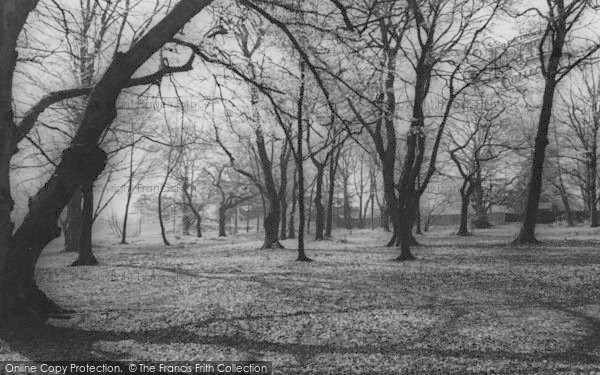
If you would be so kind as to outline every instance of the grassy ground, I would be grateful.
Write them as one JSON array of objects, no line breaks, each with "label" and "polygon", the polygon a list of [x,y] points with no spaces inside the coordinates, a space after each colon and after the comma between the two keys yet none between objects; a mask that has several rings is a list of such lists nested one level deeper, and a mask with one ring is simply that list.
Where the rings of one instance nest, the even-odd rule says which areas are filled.
[{"label": "grassy ground", "polygon": [[252,234],[223,240],[186,238],[170,248],[140,243],[129,245],[100,244],[95,251],[102,265],[95,267],[66,268],[74,256],[50,249],[41,257],[37,277],[42,288],[63,306],[77,311],[70,320],[51,320],[47,326],[23,328],[16,334],[3,334],[0,359],[222,360],[272,360],[277,374],[316,373],[462,373],[473,371],[514,374],[549,374],[600,373],[600,231],[586,228],[539,227],[539,238],[544,241],[541,246],[514,248],[507,245],[516,232],[517,227],[500,227],[480,232],[469,238],[457,238],[446,230],[418,238],[424,245],[414,249],[417,262],[401,263],[392,262],[397,250],[382,247],[389,235],[376,231],[338,232],[335,239],[320,243],[308,242],[308,253],[316,262],[295,263],[294,241],[284,241],[289,250],[259,251],[260,238]]}]

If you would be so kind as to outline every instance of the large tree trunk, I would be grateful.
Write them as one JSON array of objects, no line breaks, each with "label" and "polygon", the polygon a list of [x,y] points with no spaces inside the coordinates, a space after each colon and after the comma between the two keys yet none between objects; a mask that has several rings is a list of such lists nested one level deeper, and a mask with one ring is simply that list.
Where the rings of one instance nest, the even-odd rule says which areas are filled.
[{"label": "large tree trunk", "polygon": [[399,244],[400,235],[401,219],[402,214],[398,198],[396,195],[396,190],[394,176],[395,154],[394,156],[389,150],[384,156],[382,163],[384,197],[386,204],[384,215],[389,219],[392,225],[392,237],[387,245],[389,247],[394,246]]},{"label": "large tree trunk", "polygon": [[325,164],[321,164],[317,166],[316,187],[315,196],[314,200],[316,213],[315,230],[315,241],[322,241],[324,238],[324,234],[325,214],[324,207],[322,203],[322,196],[323,186],[324,172]]},{"label": "large tree trunk", "polygon": [[387,208],[385,203],[384,201],[384,205],[379,205],[380,217],[380,224],[384,231],[386,232],[390,232],[390,219]]},{"label": "large tree trunk", "polygon": [[219,225],[219,237],[226,237],[226,224],[227,222],[226,211],[225,207],[221,205],[218,210],[219,218],[218,217]]},{"label": "large tree trunk", "polygon": [[197,215],[196,218],[196,234],[197,238],[202,238],[202,217],[199,215]]},{"label": "large tree trunk", "polygon": [[489,220],[487,210],[485,206],[484,199],[483,185],[481,177],[477,176],[474,182],[473,193],[473,203],[475,214],[475,218],[472,222],[472,227],[479,229],[486,229],[492,226]]},{"label": "large tree trunk", "polygon": [[87,185],[82,189],[84,202],[83,207],[83,217],[82,228],[80,236],[79,245],[80,246],[78,259],[71,266],[90,266],[97,265],[98,262],[92,251],[92,231],[94,211],[93,183]]},{"label": "large tree trunk", "polygon": [[543,102],[537,132],[528,188],[527,199],[524,215],[520,232],[515,241],[516,244],[532,244],[538,242],[535,237],[535,229],[537,218],[537,212],[542,186],[543,167],[545,156],[546,147],[548,143],[548,127],[550,122],[556,83],[553,79],[547,79],[543,98]]},{"label": "large tree trunk", "polygon": [[460,191],[461,199],[461,208],[460,223],[457,235],[462,236],[469,236],[468,225],[468,210],[470,197],[466,190],[464,184]]},{"label": "large tree trunk", "polygon": [[[544,163],[546,147],[548,143],[548,129],[552,115],[553,103],[557,83],[556,79],[558,72],[560,59],[561,59],[567,30],[565,24],[561,21],[549,20],[559,27],[552,32],[556,35],[552,38],[552,51],[545,72],[545,87],[542,102],[542,108],[540,114],[531,169],[528,191],[526,207],[520,232],[514,243],[517,244],[530,244],[538,242],[535,237],[535,228],[537,217],[537,212],[542,186],[543,167]],[[540,63],[545,64],[544,59]]]},{"label": "large tree trunk", "polygon": [[265,144],[264,137],[260,128],[255,131],[257,149],[264,177],[265,189],[265,193],[268,205],[263,225],[265,230],[265,237],[262,249],[283,248],[279,241],[279,227],[281,214],[279,193],[274,181],[272,163],[268,155]]},{"label": "large tree trunk", "polygon": [[13,246],[12,234],[14,227],[11,218],[11,214],[14,203],[11,196],[10,181],[10,162],[15,147],[14,142],[15,133],[12,106],[13,100],[12,96],[13,76],[17,58],[16,46],[19,35],[31,10],[36,6],[37,0],[1,0],[0,5],[0,54],[2,61],[0,65],[0,325],[4,325],[7,321],[10,300],[8,258]]},{"label": "large tree trunk", "polygon": [[77,189],[74,194],[72,199],[69,202],[67,206],[66,222],[66,226],[64,229],[65,251],[70,252],[78,252],[80,247],[79,243],[82,227],[83,216],[82,207],[82,193],[80,189]]},{"label": "large tree trunk", "polygon": [[97,146],[99,140],[116,116],[116,100],[122,89],[132,82],[130,76],[162,46],[168,41],[196,14],[209,4],[209,0],[182,0],[159,22],[127,52],[118,54],[92,92],[80,125],[69,148],[63,152],[62,160],[49,180],[30,201],[29,212],[14,236],[14,246],[9,249],[8,259],[9,265],[9,304],[20,306],[43,319],[54,311],[63,311],[37,288],[34,277],[34,268],[40,253],[49,242],[61,234],[57,225],[58,217],[77,189],[94,181],[104,168],[106,161],[106,153]]},{"label": "large tree trunk", "polygon": [[566,190],[561,186],[560,190],[560,194],[562,202],[564,206],[567,222],[567,223],[569,227],[573,227],[575,225],[574,222],[571,208]]}]

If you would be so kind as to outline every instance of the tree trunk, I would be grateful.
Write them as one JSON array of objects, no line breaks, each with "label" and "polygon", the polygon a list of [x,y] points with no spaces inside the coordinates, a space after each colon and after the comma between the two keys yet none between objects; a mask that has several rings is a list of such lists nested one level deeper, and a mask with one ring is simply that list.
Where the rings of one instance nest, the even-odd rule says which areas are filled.
[{"label": "tree trunk", "polygon": [[288,202],[287,198],[288,166],[290,158],[290,152],[287,146],[288,144],[286,140],[286,146],[282,152],[280,159],[280,187],[279,191],[281,216],[280,223],[280,234],[279,236],[281,240],[285,240],[287,237],[287,216]]},{"label": "tree trunk", "polygon": [[196,234],[197,238],[202,238],[202,218],[199,214],[197,217],[196,215]]},{"label": "tree trunk", "polygon": [[475,214],[475,218],[472,222],[472,227],[479,229],[486,229],[492,227],[491,223],[489,221],[488,214],[485,206],[484,199],[483,184],[480,176],[477,176],[474,182],[473,193],[473,203]]},{"label": "tree trunk", "polygon": [[[592,228],[600,226],[599,217],[597,207],[597,161],[596,150],[592,150],[590,158],[590,194],[589,192],[590,200],[590,225]],[[594,146],[595,148],[595,142],[593,142]]]},{"label": "tree trunk", "polygon": [[352,229],[352,224],[351,209],[349,197],[348,186],[348,177],[345,176],[343,180],[343,207],[344,221],[345,229],[349,230]]},{"label": "tree trunk", "polygon": [[461,197],[461,208],[460,225],[458,230],[457,235],[462,236],[469,236],[468,225],[468,219],[469,195],[465,192],[464,186],[460,193]]},{"label": "tree trunk", "polygon": [[324,207],[322,203],[322,195],[324,174],[325,164],[321,164],[317,166],[316,187],[314,200],[316,213],[315,232],[315,241],[322,241],[324,238],[324,234],[325,214]]},{"label": "tree trunk", "polygon": [[[116,104],[117,98],[122,89],[132,83],[130,76],[162,46],[168,41],[196,14],[212,1],[182,0],[173,7],[170,13],[159,22],[126,53],[118,53],[94,89],[88,101],[82,120],[69,148],[64,151],[61,161],[48,181],[30,201],[29,211],[14,236],[14,246],[10,247],[7,257],[10,283],[8,288],[9,303],[45,320],[52,312],[65,312],[52,301],[37,287],[34,277],[34,268],[41,251],[51,241],[60,235],[60,230],[57,225],[58,218],[76,190],[93,182],[105,167],[106,153],[96,145],[116,116]],[[14,50],[6,55],[14,56]]]},{"label": "tree trunk", "polygon": [[265,230],[265,235],[262,249],[284,248],[279,242],[279,227],[281,215],[279,191],[276,187],[273,172],[272,163],[268,156],[262,131],[258,128],[255,132],[257,149],[261,164],[261,168],[264,176],[265,190],[268,206],[263,225]]},{"label": "tree trunk", "polygon": [[287,239],[287,207],[288,205],[285,197],[281,202],[281,209],[280,230],[280,234],[279,236],[281,240],[283,240]]},{"label": "tree trunk", "polygon": [[386,232],[390,232],[390,224],[389,215],[387,211],[386,205],[385,204],[383,205],[379,205],[380,215],[380,224],[384,231]]},{"label": "tree trunk", "polygon": [[372,232],[375,228],[374,215],[374,208],[375,204],[374,199],[374,195],[372,192],[371,199],[371,210],[370,214],[371,228]]},{"label": "tree trunk", "polygon": [[312,260],[305,255],[304,233],[305,221],[305,210],[304,197],[305,193],[304,182],[303,157],[303,111],[305,87],[305,63],[301,60],[300,67],[301,78],[300,97],[298,103],[297,130],[298,134],[297,139],[297,148],[295,158],[298,177],[298,199],[299,217],[298,240],[298,256],[297,261],[310,261]]},{"label": "tree trunk", "polygon": [[295,239],[295,215],[297,200],[297,170],[294,174],[293,181],[292,195],[291,199],[292,205],[290,212],[290,216],[288,226],[288,239]]},{"label": "tree trunk", "polygon": [[574,222],[572,213],[567,193],[566,192],[563,187],[561,187],[560,192],[561,199],[564,206],[567,222],[567,223],[569,227],[573,227],[575,225]]},{"label": "tree trunk", "polygon": [[[552,115],[553,101],[557,84],[556,77],[558,73],[559,63],[561,58],[567,30],[562,22],[554,22],[559,28],[554,30],[555,36],[552,40],[552,51],[545,72],[545,87],[542,102],[542,107],[539,119],[529,183],[526,207],[520,232],[514,243],[517,244],[530,244],[538,242],[535,237],[535,228],[537,217],[537,212],[542,186],[543,167],[544,163],[546,147],[548,143],[548,128]],[[543,58],[541,64],[545,63]]]},{"label": "tree trunk", "polygon": [[83,219],[79,243],[79,255],[77,260],[71,266],[90,266],[97,265],[98,262],[92,251],[92,232],[94,209],[93,184],[94,183],[86,185],[82,190],[83,194]]},{"label": "tree trunk", "polygon": [[548,128],[551,116],[554,95],[556,83],[552,80],[546,80],[546,85],[536,138],[527,196],[527,202],[520,232],[515,242],[517,244],[531,244],[538,243],[535,237],[535,229],[537,218],[537,212],[542,186],[543,167],[546,147],[548,143]]},{"label": "tree trunk", "polygon": [[218,210],[219,218],[219,237],[226,237],[226,224],[227,220],[226,213],[226,209],[221,205]]},{"label": "tree trunk", "polygon": [[[162,196],[168,180],[169,176],[169,171],[167,169],[167,173],[164,179],[158,194],[158,214],[159,222],[161,233],[161,237],[165,246],[169,246],[171,245],[167,238],[166,234],[166,230],[164,220],[162,201]],[[169,165],[170,164],[170,160],[170,155],[169,155]],[[168,169],[171,167],[168,165]]]},{"label": "tree trunk", "polygon": [[330,238],[332,237],[333,217],[333,207],[335,195],[335,178],[339,161],[341,151],[341,147],[334,153],[331,161],[329,165],[329,174],[327,207],[326,220],[325,237]]},{"label": "tree trunk", "polygon": [[66,226],[64,231],[65,245],[65,251],[70,252],[78,252],[80,247],[79,243],[81,232],[83,218],[82,207],[82,193],[80,189],[77,189],[74,194],[72,199],[68,203],[67,207]]},{"label": "tree trunk", "polygon": [[122,232],[122,236],[120,244],[127,244],[127,228],[129,213],[129,209],[132,195],[133,183],[132,179],[133,177],[131,173],[133,172],[130,172],[130,174],[126,199],[125,210],[123,221]]},{"label": "tree trunk", "polygon": [[421,221],[420,199],[420,197],[417,202],[416,215],[416,234],[421,235],[423,234],[422,230]]},{"label": "tree trunk", "polygon": [[3,60],[0,64],[0,325],[7,324],[10,300],[9,269],[9,256],[14,245],[12,236],[14,225],[11,219],[11,214],[14,204],[11,194],[10,181],[10,162],[16,146],[13,142],[15,134],[12,106],[13,100],[12,94],[13,76],[17,58],[16,46],[19,35],[31,10],[36,6],[37,0],[2,0],[0,4],[0,54]]}]

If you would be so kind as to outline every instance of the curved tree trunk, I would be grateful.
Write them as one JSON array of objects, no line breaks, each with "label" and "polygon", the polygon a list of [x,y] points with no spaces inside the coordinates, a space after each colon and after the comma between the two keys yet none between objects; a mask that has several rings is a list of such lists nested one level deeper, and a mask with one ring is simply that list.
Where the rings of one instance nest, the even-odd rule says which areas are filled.
[{"label": "curved tree trunk", "polygon": [[7,324],[11,301],[15,295],[11,295],[9,269],[9,257],[14,249],[13,234],[14,225],[11,218],[14,202],[11,196],[10,177],[10,162],[15,148],[14,139],[14,123],[12,105],[13,101],[12,92],[14,70],[16,65],[17,57],[16,47],[18,38],[29,14],[37,4],[37,0],[2,0],[0,4],[0,56],[2,56],[2,63],[0,63],[0,325]]},{"label": "curved tree trunk", "polygon": [[[52,301],[37,287],[34,277],[35,264],[41,252],[48,243],[61,234],[57,224],[58,218],[72,197],[75,190],[92,183],[104,169],[106,161],[106,153],[97,146],[99,140],[116,116],[116,100],[123,87],[141,82],[130,78],[145,61],[146,61],[196,14],[212,1],[182,0],[174,6],[169,14],[159,22],[125,53],[118,53],[94,89],[88,101],[82,120],[69,148],[64,151],[60,162],[49,179],[30,201],[28,213],[13,237],[13,246],[9,247],[6,259],[8,264],[7,284],[5,289],[7,304],[10,308],[27,312],[44,320],[51,314],[65,311]],[[5,1],[1,1],[0,12],[4,10]],[[6,55],[14,56],[14,50]],[[0,184],[5,180],[1,175]],[[4,36],[0,32],[0,40]]]}]

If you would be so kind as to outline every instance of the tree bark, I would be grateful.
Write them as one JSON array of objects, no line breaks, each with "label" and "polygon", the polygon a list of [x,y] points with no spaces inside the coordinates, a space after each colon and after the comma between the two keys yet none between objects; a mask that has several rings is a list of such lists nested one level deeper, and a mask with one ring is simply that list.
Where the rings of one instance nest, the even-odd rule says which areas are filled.
[{"label": "tree bark", "polygon": [[343,182],[343,207],[344,221],[345,229],[349,230],[352,229],[351,204],[350,206],[350,204],[348,186],[348,177],[344,175]]},{"label": "tree bark", "polygon": [[197,215],[196,218],[196,234],[197,238],[202,238],[202,217],[199,215]]},{"label": "tree bark", "polygon": [[[167,173],[161,185],[158,196],[158,215],[162,241],[165,246],[169,246],[171,245],[167,238],[163,212],[162,198],[169,176],[169,170],[170,166],[168,166]],[[170,162],[170,155],[169,157],[169,164]]]},{"label": "tree bark", "polygon": [[227,220],[226,211],[225,207],[221,205],[218,210],[219,218],[219,237],[226,237],[226,226]]},{"label": "tree bark", "polygon": [[472,222],[472,227],[479,229],[486,229],[492,226],[489,220],[486,207],[485,208],[484,198],[483,185],[481,177],[479,172],[474,182],[473,193],[473,203],[475,214],[475,218]]},{"label": "tree bark", "polygon": [[297,200],[297,171],[295,171],[293,179],[292,197],[291,198],[292,206],[290,212],[290,216],[288,226],[288,239],[295,239],[295,215]]},{"label": "tree bark", "polygon": [[279,241],[279,227],[281,215],[279,192],[274,181],[272,164],[267,152],[264,139],[262,132],[259,127],[255,132],[257,149],[264,177],[265,189],[266,197],[268,205],[263,225],[265,232],[265,237],[262,249],[284,248]]},{"label": "tree bark", "polygon": [[304,182],[303,157],[303,120],[304,122],[303,111],[305,88],[305,63],[301,60],[300,67],[301,84],[300,89],[300,97],[298,101],[297,116],[297,146],[295,158],[298,178],[298,201],[299,217],[298,240],[298,254],[297,261],[310,261],[312,260],[305,255],[304,233],[305,221],[305,210],[304,197],[305,193]]},{"label": "tree bark", "polygon": [[288,173],[288,166],[290,158],[290,152],[287,146],[287,139],[286,144],[281,154],[280,161],[280,187],[279,191],[280,205],[281,216],[280,223],[280,239],[284,241],[287,237],[287,219],[288,197],[287,193]]},{"label": "tree bark", "polygon": [[3,60],[0,64],[0,326],[7,323],[10,306],[9,263],[9,254],[15,245],[12,236],[14,225],[11,219],[11,214],[14,204],[11,194],[10,181],[10,163],[15,147],[15,127],[12,108],[13,99],[12,94],[13,76],[17,58],[16,46],[18,38],[29,14],[37,4],[37,0],[2,0],[0,4],[0,54]]},{"label": "tree bark", "polygon": [[82,229],[80,233],[79,247],[79,255],[77,260],[71,266],[90,266],[97,265],[98,262],[93,253],[92,248],[92,230],[94,211],[93,183],[87,185],[82,189],[84,202],[83,205],[83,214]]},{"label": "tree bark", "polygon": [[465,189],[461,189],[461,208],[460,225],[458,230],[457,235],[462,236],[467,236],[470,234],[468,230],[468,216],[469,198],[470,198],[464,190]]},{"label": "tree bark", "polygon": [[420,199],[420,197],[417,202],[416,215],[416,234],[422,235],[423,234],[422,230],[421,221]]},{"label": "tree bark", "polygon": [[325,214],[324,207],[322,203],[322,198],[323,184],[325,164],[323,163],[317,165],[316,187],[314,200],[316,213],[315,214],[315,240],[320,241],[324,240],[324,234]]},{"label": "tree bark", "polygon": [[123,220],[121,244],[127,244],[127,226],[128,222],[129,210],[132,194],[133,186],[133,178],[134,172],[133,168],[134,148],[134,144],[132,144],[131,149],[129,161],[129,168],[128,185],[125,208],[125,212]]},{"label": "tree bark", "polygon": [[332,159],[329,165],[328,197],[327,202],[326,224],[325,233],[325,238],[332,238],[333,220],[333,209],[335,194],[335,179],[337,170],[339,163],[339,159],[342,147],[340,146],[337,151],[333,153]]},{"label": "tree bark", "polygon": [[[554,34],[552,41],[552,51],[547,66],[544,67],[545,85],[542,102],[542,108],[540,113],[529,182],[526,207],[520,232],[514,243],[517,244],[531,244],[538,243],[535,237],[535,228],[537,217],[537,212],[542,186],[542,178],[546,147],[548,144],[548,129],[552,115],[554,97],[557,84],[556,78],[558,74],[559,63],[561,58],[567,31],[566,26],[566,20],[563,15],[558,15],[558,20],[550,20],[547,22],[553,22],[555,30],[550,33]],[[545,64],[544,58],[540,63]],[[548,30],[552,26],[549,23]]]},{"label": "tree bark", "polygon": [[64,228],[65,246],[65,252],[78,252],[80,247],[79,241],[81,233],[83,217],[82,206],[82,193],[80,189],[77,189],[74,194],[72,199],[69,202],[67,206],[66,227]]},{"label": "tree bark", "polygon": [[597,207],[597,167],[596,142],[593,142],[593,148],[590,154],[590,191],[589,195],[590,207],[589,206],[590,214],[590,225],[592,228],[597,227],[600,225],[598,212]]}]

